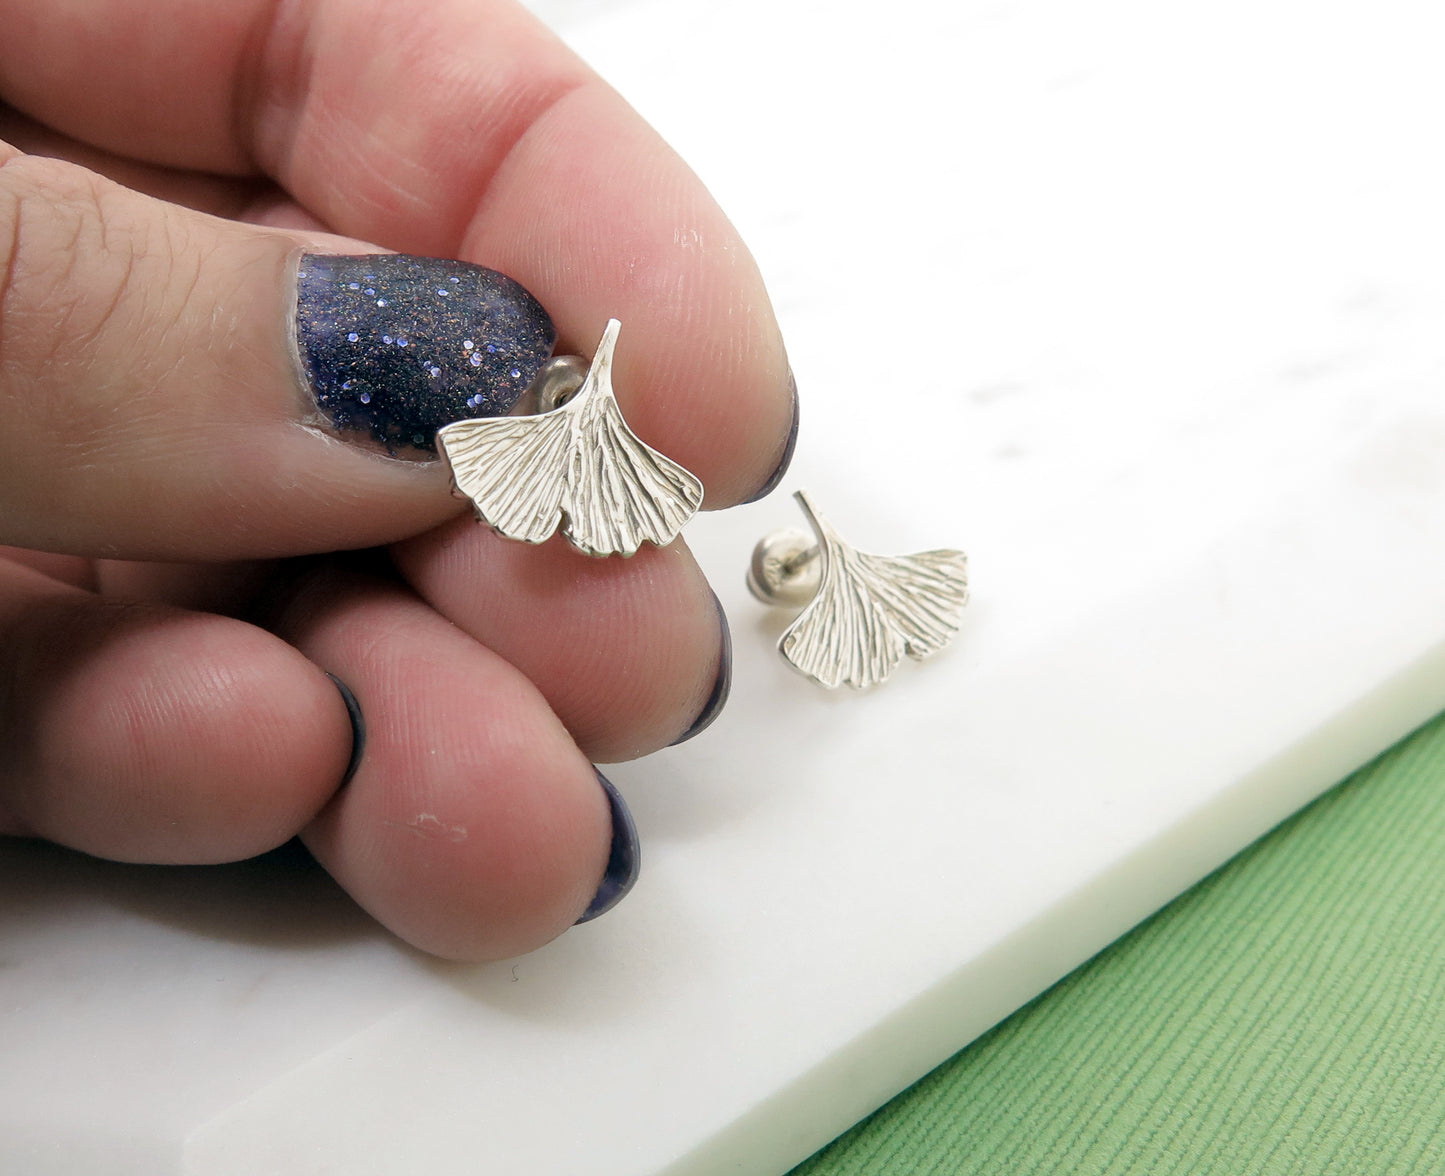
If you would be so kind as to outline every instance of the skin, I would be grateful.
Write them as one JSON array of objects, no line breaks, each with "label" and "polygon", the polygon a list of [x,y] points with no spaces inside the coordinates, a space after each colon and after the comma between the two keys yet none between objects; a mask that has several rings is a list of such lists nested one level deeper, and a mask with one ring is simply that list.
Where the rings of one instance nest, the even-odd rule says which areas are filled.
[{"label": "skin", "polygon": [[[204,863],[250,856],[297,835],[366,909],[416,947],[455,959],[497,958],[532,949],[570,927],[594,894],[607,858],[611,823],[590,764],[642,756],[675,740],[697,717],[719,674],[720,623],[705,581],[682,541],[626,559],[588,560],[557,539],[535,548],[503,541],[463,516],[440,466],[381,457],[318,430],[292,360],[287,317],[299,250],[404,251],[478,261],[522,281],[554,315],[564,350],[589,355],[608,317],[623,320],[614,385],[633,429],[702,477],[713,510],[753,497],[781,462],[793,409],[785,352],[759,273],[736,233],[693,174],[625,103],[524,10],[495,0],[281,2],[0,0],[0,372],[0,543],[0,783],[0,833],[44,838],[117,860]],[[346,711],[327,671],[352,688],[368,721],[368,746],[354,780],[338,789],[352,746]]]}]

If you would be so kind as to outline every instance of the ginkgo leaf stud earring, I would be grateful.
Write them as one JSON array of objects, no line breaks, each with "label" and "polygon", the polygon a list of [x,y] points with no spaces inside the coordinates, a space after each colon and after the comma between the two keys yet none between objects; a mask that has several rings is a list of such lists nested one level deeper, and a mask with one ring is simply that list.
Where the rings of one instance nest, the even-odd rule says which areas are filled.
[{"label": "ginkgo leaf stud earring", "polygon": [[436,434],[438,446],[450,467],[456,492],[471,501],[480,519],[505,537],[541,544],[558,530],[578,549],[594,557],[634,554],[644,541],[660,546],[670,543],[701,506],[703,485],[695,475],[638,439],[626,424],[612,390],[611,369],[620,323],[610,320],[590,366],[571,356],[549,362],[533,385],[539,399],[539,415],[460,420],[442,427]]},{"label": "ginkgo leaf stud earring", "polygon": [[778,652],[797,670],[829,689],[845,684],[860,689],[886,681],[905,655],[921,660],[946,646],[958,630],[960,614],[968,599],[967,564],[964,552],[944,549],[890,557],[861,552],[843,541],[802,490],[794,494],[817,537],[814,544],[803,531],[780,531],[765,537],[755,548],[747,579],[751,592],[766,604],[806,608],[779,639]]}]

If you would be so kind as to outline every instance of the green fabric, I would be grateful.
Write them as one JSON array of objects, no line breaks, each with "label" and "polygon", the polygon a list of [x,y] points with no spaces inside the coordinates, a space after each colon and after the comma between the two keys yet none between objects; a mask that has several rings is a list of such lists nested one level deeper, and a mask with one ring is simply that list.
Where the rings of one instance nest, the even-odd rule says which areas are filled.
[{"label": "green fabric", "polygon": [[793,1176],[926,1176],[934,1174],[1206,1176],[1445,1173],[1445,722],[1443,715],[1309,807],[794,1171]]}]

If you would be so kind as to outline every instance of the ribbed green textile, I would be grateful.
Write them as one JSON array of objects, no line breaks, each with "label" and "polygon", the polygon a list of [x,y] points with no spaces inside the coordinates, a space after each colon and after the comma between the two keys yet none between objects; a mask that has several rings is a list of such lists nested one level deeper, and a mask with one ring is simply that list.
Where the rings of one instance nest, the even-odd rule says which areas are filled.
[{"label": "ribbed green textile", "polygon": [[987,1174],[1095,1176],[1218,1176],[1445,1173],[1445,720],[1443,715],[1309,807],[793,1172],[793,1176],[911,1176]]}]

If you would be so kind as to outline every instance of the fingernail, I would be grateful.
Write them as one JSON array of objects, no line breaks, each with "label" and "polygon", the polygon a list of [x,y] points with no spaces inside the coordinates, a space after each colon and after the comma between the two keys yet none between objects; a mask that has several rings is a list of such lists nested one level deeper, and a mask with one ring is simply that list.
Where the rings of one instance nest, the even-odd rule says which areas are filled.
[{"label": "fingernail", "polygon": [[792,422],[780,462],[759,491],[745,502],[755,502],[767,496],[778,486],[786,474],[791,464],[797,443],[800,414],[796,380],[790,368],[788,377],[792,400]]},{"label": "fingernail", "polygon": [[730,628],[721,603],[714,593],[713,597],[721,629],[721,647],[717,676],[711,693],[702,710],[692,724],[671,746],[676,746],[693,738],[711,725],[724,709],[730,692],[732,664],[732,646]]},{"label": "fingernail", "polygon": [[590,921],[614,908],[633,887],[640,871],[640,844],[635,823],[625,803],[613,784],[594,768],[597,778],[608,798],[611,813],[612,829],[611,851],[601,885],[591,903],[576,923],[580,924]]},{"label": "fingernail", "polygon": [[366,740],[366,725],[360,706],[354,694],[342,681],[328,672],[326,675],[338,690],[347,711],[352,733],[352,741],[350,758],[338,788],[344,787],[351,782],[359,766],[364,752]]},{"label": "fingernail", "polygon": [[456,420],[505,414],[514,406],[554,348],[557,334],[547,311],[520,284],[500,273],[464,262],[407,255],[342,255],[303,254],[297,274],[296,339],[301,371],[323,418],[347,439],[368,439],[392,453],[433,454],[437,429]]}]

